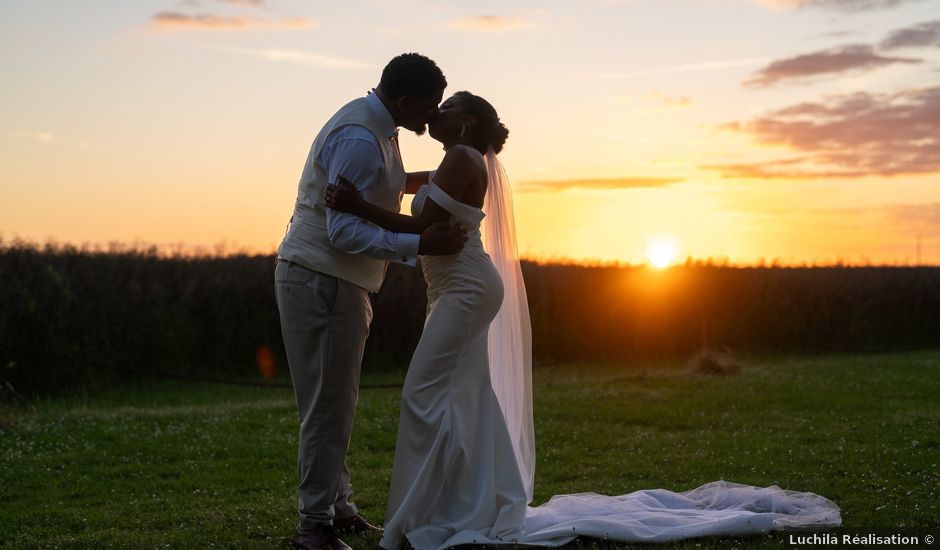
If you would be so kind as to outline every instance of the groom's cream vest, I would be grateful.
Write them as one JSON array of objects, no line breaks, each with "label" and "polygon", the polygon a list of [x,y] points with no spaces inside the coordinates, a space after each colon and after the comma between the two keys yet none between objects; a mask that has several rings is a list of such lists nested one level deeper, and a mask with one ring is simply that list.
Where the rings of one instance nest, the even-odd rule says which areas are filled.
[{"label": "groom's cream vest", "polygon": [[317,158],[331,133],[345,125],[358,125],[367,129],[375,136],[384,158],[385,170],[373,188],[361,190],[363,197],[384,208],[396,212],[400,211],[402,191],[406,177],[395,143],[387,135],[383,135],[381,121],[365,98],[359,98],[345,105],[330,119],[315,138],[299,183],[297,199],[289,228],[278,249],[278,256],[313,270],[351,282],[371,292],[378,292],[385,276],[387,262],[361,254],[351,254],[334,247],[328,239],[324,192],[329,179],[325,167],[317,163]]}]

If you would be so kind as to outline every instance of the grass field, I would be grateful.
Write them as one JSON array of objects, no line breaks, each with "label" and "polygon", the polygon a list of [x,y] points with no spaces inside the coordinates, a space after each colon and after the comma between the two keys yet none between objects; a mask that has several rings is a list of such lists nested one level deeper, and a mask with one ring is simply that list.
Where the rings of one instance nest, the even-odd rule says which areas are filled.
[{"label": "grass field", "polygon": [[[846,529],[938,528],[940,516],[940,351],[891,354],[743,359],[747,368],[736,376],[712,377],[691,373],[680,363],[617,365],[564,365],[538,368],[535,375],[536,430],[538,454],[535,503],[545,502],[552,494],[590,491],[615,495],[655,487],[684,491],[717,479],[820,493],[840,504]],[[193,547],[284,548],[295,521],[295,462],[297,421],[291,390],[175,382],[149,382],[95,394],[36,401],[0,410],[0,546],[7,548]],[[362,389],[349,459],[360,508],[369,519],[382,522],[397,424],[398,389]],[[700,539],[657,548],[784,547],[784,534],[736,539]],[[346,539],[355,548],[376,548],[377,536]],[[583,540],[572,545],[577,548],[618,548],[630,546]],[[363,384],[389,383],[400,374],[364,375]]]}]

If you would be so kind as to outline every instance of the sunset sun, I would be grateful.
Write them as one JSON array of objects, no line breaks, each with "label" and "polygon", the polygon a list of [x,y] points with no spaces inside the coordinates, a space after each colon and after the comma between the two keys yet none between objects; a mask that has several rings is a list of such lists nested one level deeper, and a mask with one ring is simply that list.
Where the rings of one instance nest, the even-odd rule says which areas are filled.
[{"label": "sunset sun", "polygon": [[666,236],[662,236],[652,238],[647,241],[646,252],[646,256],[649,262],[656,268],[665,268],[674,262],[679,254],[679,246],[674,238]]}]

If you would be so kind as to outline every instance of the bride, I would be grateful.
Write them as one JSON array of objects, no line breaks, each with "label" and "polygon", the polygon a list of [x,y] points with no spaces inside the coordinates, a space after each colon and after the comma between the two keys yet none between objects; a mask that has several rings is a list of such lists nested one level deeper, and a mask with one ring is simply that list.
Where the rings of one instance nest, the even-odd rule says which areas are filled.
[{"label": "bride", "polygon": [[505,172],[496,158],[509,133],[487,100],[467,92],[458,92],[441,104],[438,117],[429,124],[429,134],[444,145],[445,155],[439,167],[424,181],[410,181],[405,191],[414,194],[411,216],[394,213],[363,200],[349,181],[327,188],[326,206],[359,216],[391,231],[417,233],[437,221],[455,221],[466,227],[468,239],[462,251],[452,256],[421,256],[420,261],[428,289],[428,310],[423,332],[410,364],[403,389],[398,436],[381,548],[396,550],[407,545],[419,550],[441,549],[463,544],[515,544],[561,547],[580,535],[632,542],[662,542],[709,535],[736,536],[786,529],[825,529],[841,525],[840,508],[823,496],[771,487],[761,488],[718,480],[682,494],[656,488],[613,497],[588,493],[555,496],[546,504],[531,508],[535,458],[532,412],[531,361],[531,333],[526,296],[517,254],[511,192]]}]

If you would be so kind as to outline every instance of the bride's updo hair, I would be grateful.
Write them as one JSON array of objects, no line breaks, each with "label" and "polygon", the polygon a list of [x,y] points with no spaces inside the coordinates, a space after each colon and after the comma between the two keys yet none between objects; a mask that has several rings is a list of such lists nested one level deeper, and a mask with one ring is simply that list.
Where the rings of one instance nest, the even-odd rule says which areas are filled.
[{"label": "bride's updo hair", "polygon": [[488,101],[467,91],[459,91],[454,94],[460,101],[461,106],[465,113],[476,116],[477,122],[473,138],[473,146],[485,154],[489,146],[493,148],[495,153],[500,153],[509,133],[505,125],[500,121],[495,109]]}]

